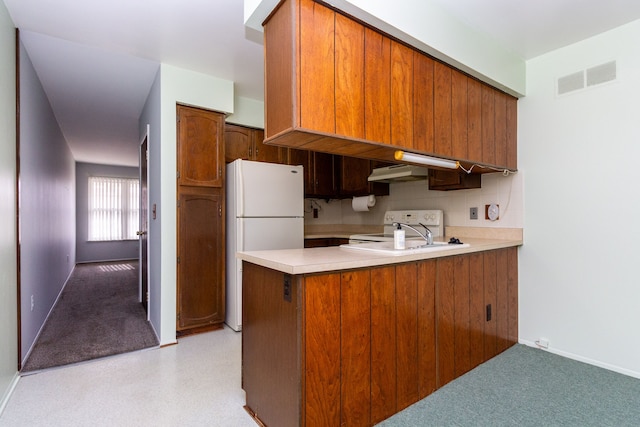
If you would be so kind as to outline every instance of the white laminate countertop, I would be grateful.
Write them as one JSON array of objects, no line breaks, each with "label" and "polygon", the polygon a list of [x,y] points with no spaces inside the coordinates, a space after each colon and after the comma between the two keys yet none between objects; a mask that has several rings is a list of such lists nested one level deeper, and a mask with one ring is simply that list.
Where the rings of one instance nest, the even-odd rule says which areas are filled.
[{"label": "white laminate countertop", "polygon": [[303,274],[345,270],[395,264],[462,254],[519,246],[523,243],[522,239],[460,238],[470,246],[416,254],[400,255],[389,255],[348,249],[337,246],[300,249],[254,251],[238,252],[237,257],[242,260],[289,274]]}]

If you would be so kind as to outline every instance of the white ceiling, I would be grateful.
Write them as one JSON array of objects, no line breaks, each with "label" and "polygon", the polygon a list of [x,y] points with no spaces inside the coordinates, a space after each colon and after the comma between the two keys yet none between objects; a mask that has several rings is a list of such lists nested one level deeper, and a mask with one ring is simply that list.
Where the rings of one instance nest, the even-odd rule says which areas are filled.
[{"label": "white ceiling", "polygon": [[[263,53],[259,35],[245,29],[243,22],[243,0],[83,0],[3,0],[21,36],[64,134],[77,161],[121,165],[137,165],[138,118],[160,62],[234,81],[237,96],[263,100]],[[491,36],[507,49],[526,60],[640,18],[640,0],[546,0],[526,1],[508,0],[433,0],[468,25]]]}]

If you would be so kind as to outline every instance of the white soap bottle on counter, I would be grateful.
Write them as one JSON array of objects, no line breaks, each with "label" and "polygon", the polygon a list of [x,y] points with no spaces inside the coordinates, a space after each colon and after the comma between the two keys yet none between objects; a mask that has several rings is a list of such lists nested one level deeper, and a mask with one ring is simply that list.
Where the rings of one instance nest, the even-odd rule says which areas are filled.
[{"label": "white soap bottle on counter", "polygon": [[405,233],[404,228],[403,230],[401,226],[398,222],[397,227],[398,228],[394,230],[394,249],[405,249]]}]

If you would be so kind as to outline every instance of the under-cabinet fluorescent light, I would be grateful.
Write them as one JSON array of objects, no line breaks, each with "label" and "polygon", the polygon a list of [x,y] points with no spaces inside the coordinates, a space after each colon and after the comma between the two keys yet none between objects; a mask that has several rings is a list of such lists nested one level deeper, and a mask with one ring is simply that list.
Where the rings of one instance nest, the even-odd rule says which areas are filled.
[{"label": "under-cabinet fluorescent light", "polygon": [[404,161],[421,164],[429,166],[439,167],[453,169],[457,169],[461,166],[458,161],[447,160],[419,154],[405,152],[400,150],[396,150],[394,155],[395,159],[399,161]]}]

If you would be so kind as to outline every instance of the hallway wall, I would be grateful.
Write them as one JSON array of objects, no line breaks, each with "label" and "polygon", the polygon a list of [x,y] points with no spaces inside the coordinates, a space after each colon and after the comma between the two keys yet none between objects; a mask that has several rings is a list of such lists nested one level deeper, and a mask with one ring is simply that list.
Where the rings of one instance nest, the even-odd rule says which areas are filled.
[{"label": "hallway wall", "polygon": [[20,43],[20,235],[21,274],[20,279],[21,354],[24,361],[55,301],[63,287],[75,264],[75,162],[24,46]]},{"label": "hallway wall", "polygon": [[77,162],[76,167],[76,263],[133,259],[138,259],[138,240],[121,241],[93,242],[88,242],[88,176],[95,176],[130,178],[139,178],[139,168],[131,167],[105,165]]},{"label": "hallway wall", "polygon": [[18,353],[17,346],[17,276],[16,261],[17,255],[15,214],[16,180],[16,106],[15,29],[3,2],[0,0],[0,202],[0,268],[0,350],[0,409],[0,413],[17,378]]}]

